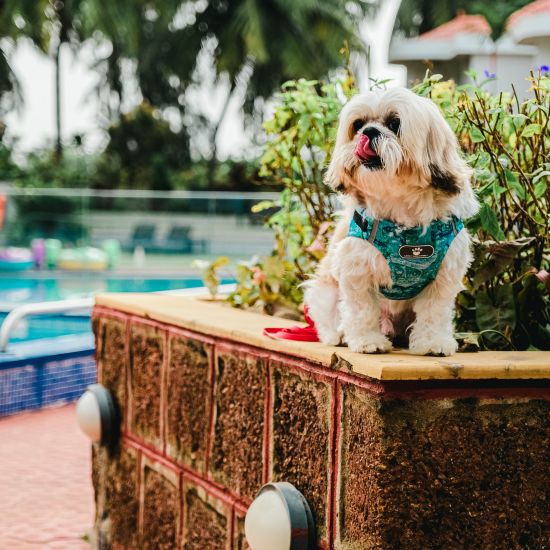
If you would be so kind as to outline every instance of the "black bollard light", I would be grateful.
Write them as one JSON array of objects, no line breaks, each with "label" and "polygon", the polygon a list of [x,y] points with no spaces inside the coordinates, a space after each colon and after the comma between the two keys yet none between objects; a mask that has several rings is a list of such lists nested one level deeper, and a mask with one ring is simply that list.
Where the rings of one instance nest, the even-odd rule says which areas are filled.
[{"label": "black bollard light", "polygon": [[249,508],[245,520],[245,535],[252,550],[313,550],[316,546],[316,533],[312,514],[306,498],[291,484],[287,482],[278,482],[265,484],[260,490]]},{"label": "black bollard light", "polygon": [[93,384],[88,387],[82,396],[78,399],[76,410],[77,422],[82,431],[93,441],[106,446],[112,449],[118,441],[120,428],[120,415],[115,401],[110,391],[100,384]]}]

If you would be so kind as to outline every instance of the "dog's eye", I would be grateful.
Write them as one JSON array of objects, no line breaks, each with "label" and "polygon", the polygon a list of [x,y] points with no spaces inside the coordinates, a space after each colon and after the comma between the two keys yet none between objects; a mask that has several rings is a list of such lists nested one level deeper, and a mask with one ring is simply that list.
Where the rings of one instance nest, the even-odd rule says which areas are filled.
[{"label": "dog's eye", "polygon": [[358,119],[353,122],[353,128],[354,132],[358,132],[363,126],[364,125],[364,121],[360,119]]},{"label": "dog's eye", "polygon": [[396,134],[399,132],[400,126],[400,119],[397,117],[391,117],[387,122],[387,126],[392,132]]}]

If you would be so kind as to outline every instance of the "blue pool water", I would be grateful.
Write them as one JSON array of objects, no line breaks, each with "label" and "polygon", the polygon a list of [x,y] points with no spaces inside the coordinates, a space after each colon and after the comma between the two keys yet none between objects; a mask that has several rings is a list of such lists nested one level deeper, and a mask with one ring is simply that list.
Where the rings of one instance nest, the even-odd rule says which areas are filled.
[{"label": "blue pool water", "polygon": [[[45,338],[53,338],[59,336],[69,335],[86,334],[91,331],[90,317],[81,315],[51,315],[43,316],[29,317],[20,321],[10,337],[10,343],[23,342]],[[0,325],[8,314],[5,313],[0,313]]]},{"label": "blue pool water", "polygon": [[[130,278],[87,276],[77,274],[73,276],[62,275],[58,277],[32,278],[0,277],[0,324],[14,306],[27,303],[60,300],[93,295],[100,292],[150,292],[194,288],[203,286],[202,280],[196,277],[176,278]],[[69,315],[51,315],[45,316],[28,317],[20,322],[10,338],[10,343],[23,342],[46,338],[53,338],[58,336],[88,334],[91,332],[90,320],[89,316]]]},{"label": "blue pool water", "polygon": [[[0,353],[0,417],[46,406],[74,401],[83,393],[88,385],[96,381],[96,369],[94,353],[94,342],[89,315],[68,315],[31,316],[22,320],[11,335],[7,352]],[[45,274],[0,275],[0,323],[13,307],[21,304],[90,296],[100,292],[147,292],[202,287],[202,281],[197,277],[154,277],[150,278],[92,274]]]},{"label": "blue pool water", "polygon": [[88,296],[102,292],[148,292],[192,288],[203,286],[201,278],[129,278],[82,276],[64,276],[57,278],[30,278],[0,277],[0,311],[5,311],[16,305],[27,303],[57,300]]}]

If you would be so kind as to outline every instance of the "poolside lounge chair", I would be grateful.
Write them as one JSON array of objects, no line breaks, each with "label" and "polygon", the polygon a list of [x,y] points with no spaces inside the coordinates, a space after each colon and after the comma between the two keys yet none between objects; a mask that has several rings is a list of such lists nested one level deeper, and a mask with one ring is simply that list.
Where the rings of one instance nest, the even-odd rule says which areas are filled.
[{"label": "poolside lounge chair", "polygon": [[170,229],[165,239],[157,248],[158,252],[171,253],[182,253],[205,252],[207,244],[206,240],[198,239],[192,239],[191,236],[192,228],[188,226],[173,225]]},{"label": "poolside lounge chair", "polygon": [[180,226],[176,225],[171,227],[165,239],[158,248],[163,252],[186,253],[191,253],[193,248],[190,236],[191,232],[191,227],[187,226]]},{"label": "poolside lounge chair", "polygon": [[153,224],[138,224],[134,229],[129,240],[125,245],[124,248],[132,250],[138,246],[142,246],[147,251],[153,250],[155,247],[155,234],[156,226]]}]

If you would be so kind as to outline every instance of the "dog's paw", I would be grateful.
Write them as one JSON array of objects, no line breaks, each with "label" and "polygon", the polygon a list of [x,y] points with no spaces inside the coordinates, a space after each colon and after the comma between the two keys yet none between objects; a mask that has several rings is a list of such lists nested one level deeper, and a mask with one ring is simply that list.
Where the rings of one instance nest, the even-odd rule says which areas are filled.
[{"label": "dog's paw", "polygon": [[379,353],[384,353],[388,352],[392,349],[392,345],[389,339],[388,339],[381,333],[371,332],[373,333],[368,333],[359,338],[351,338],[347,341],[348,347],[353,352],[374,354]]},{"label": "dog's paw", "polygon": [[317,328],[317,331],[320,342],[327,345],[334,346],[339,346],[342,342],[342,335],[339,331],[333,330],[324,330]]},{"label": "dog's paw", "polygon": [[419,339],[411,339],[409,345],[409,351],[416,355],[448,356],[453,354],[457,351],[458,343],[451,337],[444,338],[435,338],[429,339],[425,338]]}]

